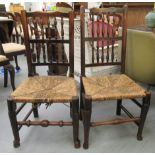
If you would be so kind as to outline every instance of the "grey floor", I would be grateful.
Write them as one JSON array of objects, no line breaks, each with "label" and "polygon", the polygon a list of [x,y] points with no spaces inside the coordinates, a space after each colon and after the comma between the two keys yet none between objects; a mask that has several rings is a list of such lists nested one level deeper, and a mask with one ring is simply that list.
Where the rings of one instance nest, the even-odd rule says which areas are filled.
[{"label": "grey floor", "polygon": [[[143,141],[137,141],[136,136],[137,130],[137,126],[134,124],[128,124],[113,126],[106,126],[91,128],[90,133],[90,146],[88,150],[84,150],[82,147],[79,149],[75,149],[73,145],[72,136],[72,127],[62,127],[64,128],[56,127],[49,127],[45,128],[39,127],[23,127],[20,132],[21,143],[20,147],[15,149],[12,144],[13,140],[12,130],[10,124],[8,117],[7,102],[6,103],[7,98],[11,92],[11,87],[9,82],[7,89],[3,87],[3,78],[4,77],[0,76],[0,152],[20,152],[18,153],[27,152],[86,152],[113,152],[136,152],[134,153],[143,152],[155,152],[155,92],[155,88],[151,88],[152,97],[151,100],[151,104],[145,126],[143,134]],[[70,120],[69,113],[69,109],[67,106],[60,104],[55,104],[50,107],[46,110],[46,106],[41,106],[39,110],[40,119],[59,120]],[[94,103],[93,107],[92,120],[99,120],[113,118],[115,117],[115,112],[116,102],[112,101],[113,102],[104,102],[104,104]],[[19,63],[22,69],[19,73],[16,74],[16,87],[21,83],[21,81],[27,77],[27,70],[26,61],[24,56],[19,56]],[[126,106],[138,115],[139,113],[136,106],[129,101],[125,101]],[[83,142],[83,126],[80,121],[80,133],[81,147]],[[25,114],[29,107],[29,105],[23,110],[23,115]],[[46,69],[40,71],[46,73]],[[22,118],[22,114],[18,117]],[[33,119],[33,116],[29,117]]]}]

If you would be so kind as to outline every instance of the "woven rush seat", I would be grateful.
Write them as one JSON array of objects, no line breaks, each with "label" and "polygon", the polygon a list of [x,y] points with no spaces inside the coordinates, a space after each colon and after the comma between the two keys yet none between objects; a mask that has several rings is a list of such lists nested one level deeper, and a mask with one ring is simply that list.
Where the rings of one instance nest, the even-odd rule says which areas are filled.
[{"label": "woven rush seat", "polygon": [[132,80],[127,76],[124,74],[119,75],[115,74],[117,75],[98,76],[90,77],[83,77],[82,79],[84,87],[85,93],[86,95],[91,96],[91,97],[93,101],[115,99],[125,99],[139,97],[143,97],[147,94],[145,94],[145,90],[138,85]]},{"label": "woven rush seat", "polygon": [[68,102],[72,101],[73,97],[78,96],[77,91],[76,83],[74,79],[72,78],[65,77],[59,76],[33,76],[35,77],[30,77],[24,81],[22,83],[11,95],[11,97],[14,101],[19,102],[29,102],[33,103],[40,102],[46,102],[50,103],[55,102]]}]

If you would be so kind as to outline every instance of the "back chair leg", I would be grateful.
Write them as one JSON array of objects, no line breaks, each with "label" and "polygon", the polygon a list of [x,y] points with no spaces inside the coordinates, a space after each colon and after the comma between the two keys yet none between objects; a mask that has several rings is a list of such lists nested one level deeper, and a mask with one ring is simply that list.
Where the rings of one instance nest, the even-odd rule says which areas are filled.
[{"label": "back chair leg", "polygon": [[122,100],[120,99],[118,99],[117,102],[116,115],[121,115],[121,110]]},{"label": "back chair leg", "polygon": [[35,104],[32,104],[33,110],[33,114],[35,118],[38,118],[39,116],[38,111],[38,107],[37,103],[33,103]]},{"label": "back chair leg", "polygon": [[18,64],[18,61],[17,56],[14,56],[16,66],[16,70],[20,70],[20,68]]},{"label": "back chair leg", "polygon": [[6,69],[4,65],[4,87],[7,87],[8,79],[8,72],[7,67]]},{"label": "back chair leg", "polygon": [[15,103],[10,100],[7,101],[8,105],[8,112],[11,125],[14,137],[14,139],[13,144],[15,148],[20,146],[20,139],[19,134],[17,121],[16,114],[16,103]]},{"label": "back chair leg", "polygon": [[80,77],[80,120],[82,120],[82,111],[84,107],[83,102],[83,98],[82,94],[84,93],[84,90],[82,82],[82,77]]},{"label": "back chair leg", "polygon": [[71,101],[70,106],[70,116],[72,119],[73,115],[73,110],[72,107],[73,109],[72,103]]},{"label": "back chair leg", "polygon": [[72,104],[72,113],[73,127],[73,134],[74,144],[75,148],[79,148],[80,147],[79,132],[79,100],[76,98],[74,99],[73,100],[71,104]]},{"label": "back chair leg", "polygon": [[82,113],[83,117],[82,115],[83,120],[84,130],[84,142],[83,147],[84,149],[88,149],[89,145],[89,133],[91,125],[91,121],[90,123],[91,119],[92,104],[91,98],[88,96],[84,96],[83,94],[84,110],[83,108]]},{"label": "back chair leg", "polygon": [[143,129],[147,114],[149,109],[150,103],[150,99],[151,95],[149,94],[147,94],[147,96],[143,98],[143,102],[140,116],[140,120],[137,136],[137,140],[142,140],[143,139],[142,135]]}]

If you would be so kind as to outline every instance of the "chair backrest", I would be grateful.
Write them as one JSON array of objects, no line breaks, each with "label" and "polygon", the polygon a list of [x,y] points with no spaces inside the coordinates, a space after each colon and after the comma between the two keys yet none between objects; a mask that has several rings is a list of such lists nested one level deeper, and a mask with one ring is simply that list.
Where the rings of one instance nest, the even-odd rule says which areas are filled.
[{"label": "chair backrest", "polygon": [[[14,28],[16,23],[15,22],[15,17],[13,13],[9,12],[0,12],[0,17],[3,17],[11,21],[9,22],[8,23],[8,34],[5,35],[7,35],[6,38],[7,36],[7,41],[4,42],[7,42],[11,40],[11,38],[10,40],[12,32],[13,28],[13,26]],[[2,19],[0,20],[4,20],[6,19]]]},{"label": "chair backrest", "polygon": [[[81,9],[81,15],[80,13],[81,21],[81,71],[81,75],[85,77],[85,72],[86,68],[90,67],[105,66],[120,65],[121,67],[121,72],[124,73],[125,67],[126,42],[127,26],[126,27],[127,17],[127,7],[126,5],[122,8],[93,8],[86,12],[84,8],[82,6]],[[121,54],[119,62],[115,57],[115,45],[118,41],[121,42]],[[90,42],[91,48],[89,52],[91,53],[91,62],[87,63],[86,60],[86,56],[85,49],[87,48],[86,43]],[[118,28],[121,26],[122,33],[118,35]],[[86,34],[86,29],[88,29],[88,34]],[[86,17],[88,21],[86,25]]]},{"label": "chair backrest", "polygon": [[[72,11],[70,13],[50,12],[26,12],[24,9],[22,12],[22,22],[24,33],[24,39],[26,47],[27,55],[28,71],[28,75],[33,77],[34,73],[34,67],[39,66],[53,66],[51,67],[60,66],[67,66],[69,69],[69,76],[74,76],[74,35],[73,31],[74,27],[74,15]],[[67,17],[68,21],[68,28],[69,34],[68,38],[64,38],[64,21]],[[61,19],[61,26],[61,30],[59,33],[57,30],[57,19]],[[64,44],[67,44],[69,49],[67,54],[64,49]],[[65,53],[68,56],[68,61],[66,61],[65,57]]]},{"label": "chair backrest", "polygon": [[68,3],[62,2],[58,2],[56,3],[57,11],[66,13],[72,11],[73,11],[72,5],[71,7]]}]

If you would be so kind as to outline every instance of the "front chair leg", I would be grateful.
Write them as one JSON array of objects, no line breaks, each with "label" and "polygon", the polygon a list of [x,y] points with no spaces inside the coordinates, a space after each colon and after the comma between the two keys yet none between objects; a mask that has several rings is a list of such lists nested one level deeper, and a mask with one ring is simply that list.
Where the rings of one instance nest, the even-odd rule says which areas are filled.
[{"label": "front chair leg", "polygon": [[84,96],[83,94],[84,109],[83,111],[82,109],[82,113],[83,117],[82,115],[83,120],[84,130],[84,142],[83,147],[84,149],[88,149],[89,145],[89,133],[91,125],[91,121],[90,123],[91,119],[92,104],[92,102],[91,97],[87,96]]},{"label": "front chair leg", "polygon": [[73,98],[73,100],[71,104],[72,104],[72,113],[73,127],[73,134],[74,144],[75,148],[79,148],[80,147],[79,132],[79,102],[78,98]]},{"label": "front chair leg", "polygon": [[150,97],[151,97],[150,93],[147,93],[146,97],[143,98],[143,102],[140,116],[140,123],[139,124],[137,136],[137,140],[141,140],[140,141],[143,139],[142,134],[144,126],[144,125],[146,118],[149,108],[150,104]]},{"label": "front chair leg", "polygon": [[20,140],[18,127],[16,115],[16,103],[12,102],[14,101],[9,100],[7,101],[8,105],[8,112],[11,125],[14,137],[14,139],[13,144],[15,148],[20,146]]}]

